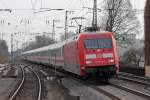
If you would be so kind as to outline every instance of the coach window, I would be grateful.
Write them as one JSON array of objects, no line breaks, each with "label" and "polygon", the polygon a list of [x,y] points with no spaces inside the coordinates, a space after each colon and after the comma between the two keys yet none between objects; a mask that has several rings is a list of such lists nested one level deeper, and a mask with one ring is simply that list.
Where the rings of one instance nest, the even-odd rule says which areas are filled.
[{"label": "coach window", "polygon": [[42,51],[42,56],[45,56],[45,51]]},{"label": "coach window", "polygon": [[40,56],[42,56],[42,52],[39,52]]},{"label": "coach window", "polygon": [[47,53],[48,55],[47,51],[44,51],[46,57],[47,57]]},{"label": "coach window", "polygon": [[39,52],[39,56],[41,56],[41,52]]},{"label": "coach window", "polygon": [[48,51],[49,50],[45,51],[46,53],[46,55],[44,56],[48,57],[48,53],[49,55]]},{"label": "coach window", "polygon": [[46,51],[43,51],[43,56],[46,56]]},{"label": "coach window", "polygon": [[32,53],[30,53],[29,56],[32,56]]},{"label": "coach window", "polygon": [[38,56],[38,54],[39,53],[35,52],[35,56]]},{"label": "coach window", "polygon": [[54,57],[55,55],[55,51],[53,49],[51,52],[51,56]]},{"label": "coach window", "polygon": [[48,50],[48,56],[51,56],[51,50]]},{"label": "coach window", "polygon": [[40,56],[40,52],[37,52],[37,55]]},{"label": "coach window", "polygon": [[59,49],[57,49],[55,50],[56,54],[56,57],[60,56],[59,55]]},{"label": "coach window", "polygon": [[45,52],[43,50],[41,53],[42,56],[45,56]]}]

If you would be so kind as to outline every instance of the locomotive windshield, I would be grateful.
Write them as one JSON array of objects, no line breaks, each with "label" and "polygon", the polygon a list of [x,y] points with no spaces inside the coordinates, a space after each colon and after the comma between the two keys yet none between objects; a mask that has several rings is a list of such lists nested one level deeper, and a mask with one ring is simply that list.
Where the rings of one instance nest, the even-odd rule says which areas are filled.
[{"label": "locomotive windshield", "polygon": [[100,39],[88,39],[84,40],[84,47],[90,49],[104,48],[112,48],[112,40],[108,38],[104,38],[106,39],[102,38]]}]

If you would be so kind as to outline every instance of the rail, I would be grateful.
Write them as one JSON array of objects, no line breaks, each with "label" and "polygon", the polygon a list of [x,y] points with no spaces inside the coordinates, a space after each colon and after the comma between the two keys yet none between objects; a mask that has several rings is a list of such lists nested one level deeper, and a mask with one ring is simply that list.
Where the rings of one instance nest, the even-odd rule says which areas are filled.
[{"label": "rail", "polygon": [[38,99],[36,100],[40,100],[41,98],[41,90],[42,86],[40,78],[38,74],[37,75],[37,71],[36,73],[32,68],[28,67],[27,68],[31,70],[29,71],[32,71],[36,76],[38,80],[39,86],[39,88]]},{"label": "rail", "polygon": [[22,78],[21,82],[18,87],[13,94],[8,100],[14,100],[14,99],[18,93],[21,89],[24,83],[25,78],[24,69],[20,66],[22,73]]},{"label": "rail", "polygon": [[40,78],[38,74],[37,75],[37,71],[36,73],[32,68],[28,67],[24,67],[24,68],[20,67],[22,71],[22,78],[21,82],[13,94],[8,100],[14,100],[17,95],[22,88],[25,81],[25,70],[24,72],[25,68],[27,68],[32,72],[33,72],[33,74],[37,77],[38,81],[39,88],[38,91],[38,95],[37,100],[41,100],[41,87],[42,87]]}]

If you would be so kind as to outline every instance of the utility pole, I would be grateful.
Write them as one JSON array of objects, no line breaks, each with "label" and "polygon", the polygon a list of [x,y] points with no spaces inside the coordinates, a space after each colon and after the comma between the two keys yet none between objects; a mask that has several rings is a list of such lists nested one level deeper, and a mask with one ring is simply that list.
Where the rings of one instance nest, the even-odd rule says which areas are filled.
[{"label": "utility pole", "polygon": [[49,25],[51,20],[52,22],[52,38],[55,42],[55,22],[58,22],[60,20],[53,20],[55,19],[52,20],[46,19],[46,24]]},{"label": "utility pole", "polygon": [[86,26],[85,31],[98,31],[99,29],[99,27],[97,27],[97,12],[98,10],[101,11],[101,9],[97,8],[97,0],[93,0],[93,8],[85,7],[83,8],[89,8],[87,9],[93,10],[93,16],[92,23],[92,27],[87,27]]},{"label": "utility pole", "polygon": [[53,26],[52,35],[52,39],[56,40],[55,39],[55,20],[53,20]]},{"label": "utility pole", "polygon": [[68,13],[75,12],[73,11],[65,11],[65,41],[68,37]]},{"label": "utility pole", "polygon": [[55,22],[58,22],[60,20],[54,20],[53,18],[52,22],[53,20],[53,24],[52,35],[52,40],[53,38],[55,42]]},{"label": "utility pole", "polygon": [[5,20],[3,18],[0,22],[1,28],[1,40],[3,40],[4,33],[4,29],[5,25],[4,27],[5,23]]},{"label": "utility pole", "polygon": [[[73,11],[68,11],[66,10],[65,13],[65,39],[69,38],[68,37],[68,12],[75,12]],[[60,11],[64,10],[63,11],[66,9],[58,9],[44,8],[40,8],[42,9],[46,9],[45,10],[34,12],[35,13],[39,13],[47,11],[52,11],[53,10]],[[54,22],[56,21],[53,21],[53,31],[52,35],[53,33],[52,37],[54,37],[55,33],[55,26]]]},{"label": "utility pole", "polygon": [[68,11],[65,11],[65,41],[68,37]]},{"label": "utility pole", "polygon": [[11,33],[11,59],[13,62],[13,33]]},{"label": "utility pole", "polygon": [[[2,11],[11,13],[13,11],[10,9],[0,9],[0,11]],[[1,22],[0,22],[3,27],[5,23],[5,20],[1,20]],[[1,37],[2,41],[3,39],[4,34],[2,30]],[[3,29],[5,27],[0,28]]]},{"label": "utility pole", "polygon": [[94,0],[93,7],[93,16],[92,27],[97,28],[97,0]]}]

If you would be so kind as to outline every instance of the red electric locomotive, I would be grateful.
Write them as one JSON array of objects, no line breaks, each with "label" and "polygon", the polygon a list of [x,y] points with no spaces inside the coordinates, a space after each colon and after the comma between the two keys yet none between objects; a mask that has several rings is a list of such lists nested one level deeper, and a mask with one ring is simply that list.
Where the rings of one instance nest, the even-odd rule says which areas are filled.
[{"label": "red electric locomotive", "polygon": [[27,57],[25,58],[28,60],[40,63],[44,63],[57,66],[59,68],[58,66],[61,66],[64,70],[78,75],[86,78],[91,77],[101,78],[108,79],[115,75],[119,70],[119,61],[117,53],[116,44],[115,38],[114,38],[112,33],[110,32],[105,32],[91,33],[85,32],[83,33],[79,33],[81,34],[72,37],[62,42],[61,42],[44,47],[37,49],[25,52],[22,54]]}]

